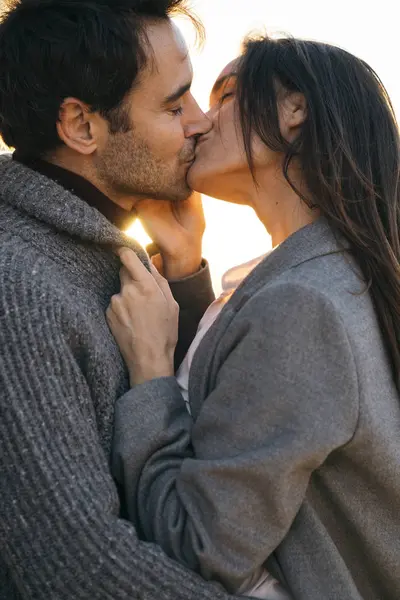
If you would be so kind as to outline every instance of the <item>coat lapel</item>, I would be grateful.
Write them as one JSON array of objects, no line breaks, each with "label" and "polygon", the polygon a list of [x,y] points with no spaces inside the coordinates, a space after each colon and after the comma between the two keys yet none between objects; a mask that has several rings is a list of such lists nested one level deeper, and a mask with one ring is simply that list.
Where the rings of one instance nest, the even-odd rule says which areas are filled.
[{"label": "coat lapel", "polygon": [[194,357],[190,374],[189,393],[191,408],[193,416],[196,420],[204,401],[214,388],[218,371],[224,359],[220,350],[220,343],[235,316],[248,301],[255,294],[263,287],[268,286],[284,273],[318,257],[347,251],[349,247],[348,242],[334,232],[323,217],[312,224],[307,226],[296,232],[266,257],[249,275],[241,284],[223,309],[219,317],[206,335],[199,347]]}]

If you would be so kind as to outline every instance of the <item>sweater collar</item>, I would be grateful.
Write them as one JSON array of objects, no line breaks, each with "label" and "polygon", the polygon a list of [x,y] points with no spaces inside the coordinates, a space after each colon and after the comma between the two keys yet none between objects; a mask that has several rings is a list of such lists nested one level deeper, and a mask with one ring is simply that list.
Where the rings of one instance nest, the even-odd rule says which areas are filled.
[{"label": "sweater collar", "polygon": [[0,194],[5,202],[41,221],[49,225],[54,229],[84,241],[113,249],[124,246],[133,249],[142,261],[148,266],[148,259],[147,255],[137,242],[122,232],[95,208],[55,181],[17,161],[11,159],[11,154],[0,155]]},{"label": "sweater collar", "polygon": [[90,206],[96,209],[112,223],[121,230],[127,229],[132,223],[133,218],[133,213],[124,209],[113,202],[109,198],[90,182],[83,177],[66,169],[48,162],[42,159],[26,157],[14,151],[13,158],[27,167],[35,171],[56,182],[62,187],[83,200]]}]

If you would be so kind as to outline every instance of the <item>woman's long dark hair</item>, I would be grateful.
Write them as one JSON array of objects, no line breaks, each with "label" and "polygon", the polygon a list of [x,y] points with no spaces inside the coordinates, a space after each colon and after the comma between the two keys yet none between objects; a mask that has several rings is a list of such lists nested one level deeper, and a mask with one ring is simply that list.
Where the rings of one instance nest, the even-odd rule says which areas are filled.
[{"label": "woman's long dark hair", "polygon": [[[400,388],[400,318],[399,161],[400,154],[399,131],[389,97],[380,79],[369,65],[344,50],[325,44],[288,38],[275,40],[264,38],[246,42],[238,74],[237,95],[238,107],[248,161],[253,171],[251,140],[255,132],[270,149],[284,153],[284,175],[288,182],[308,205],[317,207],[334,228],[348,240],[371,294],[383,334],[392,362],[396,383]],[[278,89],[303,93],[307,103],[307,118],[295,143],[290,144],[281,136],[277,109]],[[290,180],[289,166],[295,156],[300,163],[305,184],[310,193],[310,198],[303,197]]]}]

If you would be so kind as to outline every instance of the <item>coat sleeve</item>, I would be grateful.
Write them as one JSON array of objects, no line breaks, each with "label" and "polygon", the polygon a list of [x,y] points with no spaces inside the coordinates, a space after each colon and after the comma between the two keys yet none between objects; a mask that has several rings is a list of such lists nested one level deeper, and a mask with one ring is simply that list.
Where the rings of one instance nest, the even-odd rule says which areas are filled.
[{"label": "coat sleeve", "polygon": [[259,567],[278,546],[290,528],[303,501],[312,472],[320,466],[331,452],[349,442],[355,430],[358,416],[358,385],[355,364],[344,325],[329,300],[313,291],[294,284],[282,284],[270,288],[249,301],[236,316],[226,334],[225,346],[218,352],[225,357],[218,371],[215,388],[206,399],[194,425],[187,413],[174,378],[153,380],[135,388],[132,396],[117,402],[113,466],[116,476],[125,482],[131,520],[140,524],[147,539],[158,542],[169,555],[199,572],[207,579],[218,579],[233,593]]},{"label": "coat sleeve", "polygon": [[0,302],[0,464],[1,490],[0,519],[1,559],[21,599],[56,600],[131,600],[140,598],[144,600],[224,600],[228,598],[222,590],[204,582],[197,576],[168,558],[157,546],[139,540],[134,525],[119,518],[119,500],[108,462],[100,445],[91,394],[70,341],[66,339],[61,304],[47,297],[45,289],[20,279],[1,285]]},{"label": "coat sleeve", "polygon": [[175,371],[180,366],[196,334],[200,320],[210,304],[214,301],[215,296],[212,285],[209,266],[207,261],[203,260],[201,266],[200,270],[196,273],[182,280],[169,282],[171,290],[180,307],[178,341],[175,353]]}]

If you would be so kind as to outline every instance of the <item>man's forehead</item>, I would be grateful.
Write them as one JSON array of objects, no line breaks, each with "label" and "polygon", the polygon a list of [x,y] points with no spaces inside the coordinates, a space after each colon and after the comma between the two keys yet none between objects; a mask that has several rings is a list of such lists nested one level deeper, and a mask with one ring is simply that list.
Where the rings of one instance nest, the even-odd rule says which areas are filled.
[{"label": "man's forehead", "polygon": [[160,23],[153,24],[148,26],[146,32],[149,44],[149,58],[147,66],[140,77],[140,82],[136,89],[140,94],[140,90],[144,91],[144,88],[158,88],[160,94],[165,93],[171,93],[174,89],[166,89],[171,86],[174,87],[187,84],[192,79],[192,68],[185,39],[177,26],[171,21],[164,21]]},{"label": "man's forehead", "polygon": [[188,47],[184,36],[179,27],[172,21],[171,20],[171,25],[174,36],[178,47],[183,56],[187,56],[188,54]]},{"label": "man's forehead", "polygon": [[150,46],[149,51],[152,56],[152,66],[156,68],[165,67],[173,62],[177,64],[185,62],[188,58],[189,52],[184,36],[176,25],[171,20],[167,20],[160,23],[156,23],[148,26],[146,32],[148,40]]}]

